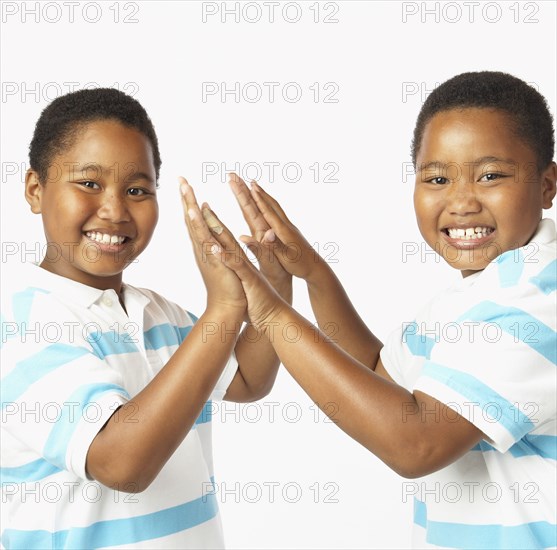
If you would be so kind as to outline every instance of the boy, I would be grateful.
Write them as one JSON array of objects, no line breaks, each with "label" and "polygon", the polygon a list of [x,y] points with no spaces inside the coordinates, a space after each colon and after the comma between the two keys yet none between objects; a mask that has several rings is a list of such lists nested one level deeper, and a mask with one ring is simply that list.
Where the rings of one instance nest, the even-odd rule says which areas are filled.
[{"label": "boy", "polygon": [[[419,498],[414,501],[415,546],[419,548],[547,548],[556,546],[556,480],[557,438],[555,380],[556,348],[556,242],[554,221],[541,218],[542,209],[550,208],[556,192],[557,166],[552,160],[554,144],[552,119],[543,97],[533,88],[513,76],[497,72],[459,74],[434,90],[422,107],[414,133],[413,158],[416,170],[414,201],[419,228],[426,242],[463,275],[463,280],[431,301],[413,320],[392,333],[385,346],[365,327],[333,272],[295,228],[276,201],[254,183],[251,192],[235,178],[231,183],[245,215],[265,217],[268,228],[264,240],[287,271],[307,281],[311,304],[321,328],[333,321],[338,329],[334,345],[278,296],[242,254],[230,233],[218,223],[212,239],[225,249],[215,253],[241,279],[248,301],[248,314],[255,327],[272,334],[272,343],[283,364],[316,403],[336,402],[335,423],[407,479],[421,477]],[[281,337],[288,322],[301,326],[301,338],[293,343]],[[297,248],[296,262],[289,261],[288,245]]]},{"label": "boy", "polygon": [[[41,113],[30,148],[30,167],[26,177],[26,198],[34,213],[41,213],[48,247],[40,266],[24,265],[15,282],[2,293],[2,421],[3,547],[12,548],[214,548],[223,546],[218,506],[210,488],[212,481],[210,405],[201,412],[208,399],[252,401],[269,393],[279,363],[269,343],[248,326],[245,338],[238,338],[247,303],[238,278],[201,248],[208,234],[186,221],[199,267],[207,289],[207,308],[196,324],[195,317],[151,290],[136,288],[122,282],[122,272],[146,247],[158,222],[157,186],[161,162],[156,134],[147,113],[136,100],[112,88],[79,91],[56,99]],[[267,266],[287,300],[290,293],[290,276],[276,264]],[[211,217],[207,208],[200,210],[191,191],[183,198],[184,208]]]}]

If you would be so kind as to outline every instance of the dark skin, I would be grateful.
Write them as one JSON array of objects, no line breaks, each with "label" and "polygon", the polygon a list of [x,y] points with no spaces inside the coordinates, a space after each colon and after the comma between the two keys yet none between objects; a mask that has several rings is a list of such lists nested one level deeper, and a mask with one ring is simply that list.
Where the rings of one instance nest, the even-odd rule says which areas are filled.
[{"label": "dark skin", "polygon": [[[107,486],[129,492],[140,492],[147,488],[188,433],[210,395],[232,352],[236,354],[239,366],[225,396],[229,401],[244,402],[259,399],[269,392],[275,379],[279,363],[270,343],[249,324],[239,333],[246,314],[246,299],[238,277],[204,249],[203,244],[211,236],[203,217],[211,221],[211,213],[207,206],[199,207],[190,186],[182,179],[182,202],[186,224],[197,262],[207,289],[207,306],[199,320],[168,362],[149,384],[111,417],[94,439],[88,451],[86,469],[92,477]],[[33,212],[42,214],[49,249],[58,253],[48,255],[40,266],[52,272],[95,288],[122,291],[122,272],[146,247],[154,231],[158,215],[153,158],[150,143],[141,133],[112,120],[90,122],[72,146],[53,159],[53,166],[64,167],[63,174],[42,183],[35,171],[29,170],[26,180],[26,197]],[[261,267],[287,301],[291,301],[291,276],[277,263],[266,263],[262,258]],[[121,245],[95,244],[88,235],[91,231],[128,239]],[[95,253],[95,261],[88,260],[87,251]],[[204,331],[203,326],[211,326],[212,331]],[[124,169],[131,166],[133,170],[128,173]],[[95,169],[82,169],[93,164]],[[124,421],[133,417],[133,422]]]},{"label": "dark skin", "polygon": [[[315,403],[336,403],[335,421],[338,426],[372,452],[399,474],[408,478],[421,477],[447,466],[462,456],[482,439],[488,439],[476,426],[439,401],[420,391],[410,392],[395,383],[388,375],[379,356],[382,344],[369,330],[357,314],[340,283],[326,262],[319,258],[276,201],[255,183],[250,192],[247,187],[233,188],[243,210],[256,208],[273,230],[262,241],[271,249],[287,271],[306,280],[313,310],[322,329],[332,321],[338,329],[333,343],[279,297],[264,278],[244,256],[228,232],[212,235],[228,253],[220,253],[221,261],[237,274],[242,283],[248,302],[248,314],[253,324],[268,335],[282,363]],[[463,114],[459,111],[438,114],[427,125],[418,156],[418,166],[435,161],[465,163],[476,168],[462,177],[423,183],[422,172],[417,174],[415,197],[416,213],[422,234],[429,244],[435,243],[444,227],[473,227],[489,225],[501,252],[526,244],[531,237],[541,217],[542,208],[549,208],[556,192],[557,168],[553,162],[532,181],[526,181],[526,168],[536,161],[535,153],[517,139],[503,113],[473,109]],[[524,179],[512,180],[485,166],[476,159],[494,157],[507,160]],[[455,265],[464,275],[484,268],[490,260],[479,261],[480,254],[471,262]],[[301,338],[294,343],[284,338],[284,328],[294,322],[301,330]],[[290,263],[284,243],[294,243],[303,254]],[[453,246],[471,246],[456,239]],[[439,411],[434,416],[421,411]],[[488,240],[472,244],[483,246]]]}]

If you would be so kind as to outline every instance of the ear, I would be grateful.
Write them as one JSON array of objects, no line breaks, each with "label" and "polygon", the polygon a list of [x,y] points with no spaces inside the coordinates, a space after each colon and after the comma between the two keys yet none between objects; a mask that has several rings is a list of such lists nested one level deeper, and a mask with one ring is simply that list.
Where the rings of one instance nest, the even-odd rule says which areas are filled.
[{"label": "ear", "polygon": [[550,164],[542,174],[542,207],[545,209],[551,208],[553,200],[556,194],[557,174],[557,165],[555,162],[551,162]]},{"label": "ear", "polygon": [[41,213],[41,201],[43,186],[40,182],[38,173],[30,168],[26,173],[25,184],[25,198],[31,207],[31,211],[36,214]]}]

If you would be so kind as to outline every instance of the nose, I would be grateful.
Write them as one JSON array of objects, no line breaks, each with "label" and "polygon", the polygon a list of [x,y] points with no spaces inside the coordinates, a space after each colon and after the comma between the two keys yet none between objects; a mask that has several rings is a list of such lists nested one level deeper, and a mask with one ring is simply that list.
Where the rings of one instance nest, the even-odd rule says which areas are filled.
[{"label": "nose", "polygon": [[447,209],[450,214],[464,216],[468,214],[474,214],[481,211],[481,204],[476,194],[475,186],[473,182],[464,181],[461,179],[453,182],[450,186],[447,198]]},{"label": "nose", "polygon": [[102,197],[98,212],[99,218],[107,220],[114,223],[130,221],[130,215],[125,198],[116,192],[105,192]]}]

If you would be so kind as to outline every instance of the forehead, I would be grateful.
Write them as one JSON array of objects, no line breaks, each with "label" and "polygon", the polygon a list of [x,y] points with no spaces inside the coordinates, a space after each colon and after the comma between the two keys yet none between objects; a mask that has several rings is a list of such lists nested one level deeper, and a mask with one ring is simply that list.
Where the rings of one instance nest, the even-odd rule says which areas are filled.
[{"label": "forehead", "polygon": [[466,109],[454,109],[438,113],[429,120],[424,129],[421,146],[417,159],[418,163],[427,162],[432,160],[449,161],[467,161],[486,156],[491,156],[501,158],[513,158],[518,162],[522,160],[530,162],[535,153],[517,135],[514,123],[510,115],[503,111],[499,110],[483,108],[468,108]]},{"label": "forehead", "polygon": [[76,162],[82,164],[96,164],[104,166],[122,165],[128,163],[133,163],[144,171],[149,170],[155,173],[151,143],[147,137],[136,129],[125,126],[119,122],[111,120],[101,120],[87,123],[79,127],[69,147],[61,152],[56,156],[61,157],[68,163]]}]

